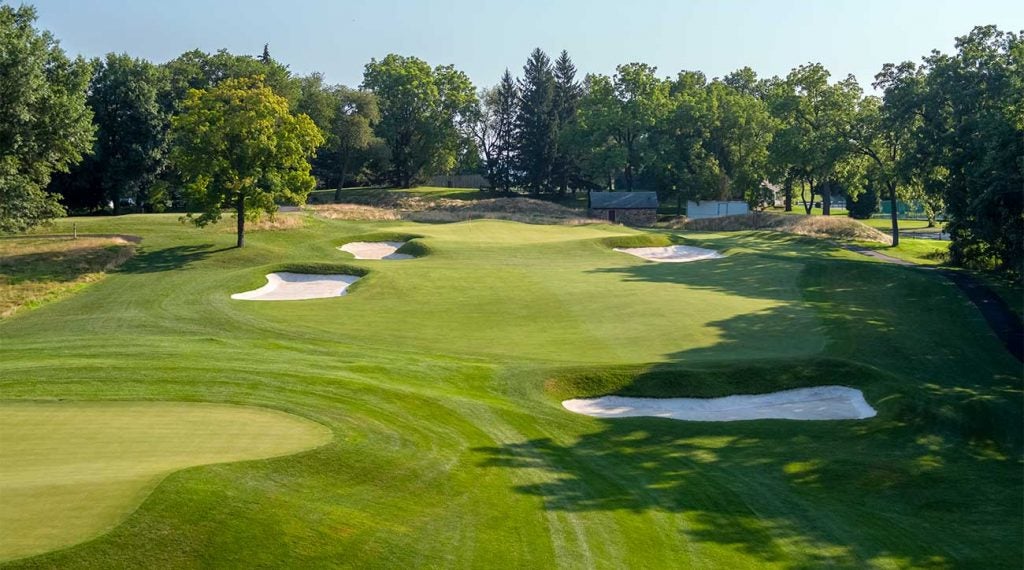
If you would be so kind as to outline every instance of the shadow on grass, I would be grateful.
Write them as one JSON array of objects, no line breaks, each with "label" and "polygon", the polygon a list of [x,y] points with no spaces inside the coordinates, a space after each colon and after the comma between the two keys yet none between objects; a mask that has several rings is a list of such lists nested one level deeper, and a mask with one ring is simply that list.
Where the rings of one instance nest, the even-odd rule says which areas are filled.
[{"label": "shadow on grass", "polygon": [[125,273],[151,273],[175,270],[203,260],[216,253],[232,250],[237,248],[229,247],[216,248],[212,243],[195,245],[173,246],[160,249],[152,249],[145,247],[128,263],[121,267],[120,272]]},{"label": "shadow on grass", "polygon": [[[1020,567],[1024,550],[1024,477],[1021,472],[1023,423],[1020,368],[990,334],[972,306],[942,277],[915,269],[846,260],[796,259],[770,254],[678,265],[644,264],[598,270],[621,273],[624,279],[677,284],[790,303],[712,323],[722,334],[718,345],[669,354],[663,362],[641,367],[565,371],[548,381],[548,392],[557,399],[613,393],[641,396],[708,396],[769,391],[800,385],[840,384],[861,388],[880,415],[870,420],[810,422],[771,420],[724,423],[682,422],[652,418],[586,420],[593,430],[568,441],[540,438],[474,450],[483,466],[524,471],[516,492],[541,498],[548,510],[573,512],[612,511],[675,513],[685,518],[676,525],[683,541],[711,544],[783,567],[862,566],[885,563],[901,567]],[[730,353],[769,334],[803,335],[806,321],[787,323],[793,304],[802,304],[815,312],[829,358],[734,360]],[[792,299],[795,270],[798,299]]]}]

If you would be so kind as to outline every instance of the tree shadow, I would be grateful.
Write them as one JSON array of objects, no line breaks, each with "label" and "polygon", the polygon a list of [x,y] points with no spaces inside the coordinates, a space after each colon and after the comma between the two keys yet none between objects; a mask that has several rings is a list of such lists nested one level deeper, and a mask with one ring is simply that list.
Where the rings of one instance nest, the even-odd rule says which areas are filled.
[{"label": "tree shadow", "polygon": [[[571,373],[572,383],[549,378],[547,389],[558,398],[611,394],[702,397],[771,391],[803,385],[839,384],[861,388],[879,415],[869,420],[808,422],[769,420],[724,423],[684,422],[654,418],[581,421],[585,432],[568,441],[544,437],[474,450],[483,466],[519,470],[514,492],[541,498],[548,511],[673,513],[683,541],[709,543],[762,561],[788,567],[895,565],[903,567],[1020,567],[1024,550],[1024,475],[1021,471],[1024,431],[1021,369],[994,339],[980,338],[989,332],[971,304],[938,275],[916,269],[818,256],[801,259],[769,252],[687,264],[642,264],[594,270],[621,274],[624,280],[669,283],[788,303],[708,324],[721,332],[717,344],[667,355],[662,362],[615,371],[599,368]],[[827,357],[735,360],[735,348],[806,332],[807,320],[795,319],[794,305],[812,309]]]},{"label": "tree shadow", "polygon": [[137,274],[161,272],[179,269],[203,260],[214,254],[234,249],[234,246],[215,248],[214,244],[204,244],[175,246],[156,249],[151,249],[144,246],[132,260],[121,267],[119,272]]}]

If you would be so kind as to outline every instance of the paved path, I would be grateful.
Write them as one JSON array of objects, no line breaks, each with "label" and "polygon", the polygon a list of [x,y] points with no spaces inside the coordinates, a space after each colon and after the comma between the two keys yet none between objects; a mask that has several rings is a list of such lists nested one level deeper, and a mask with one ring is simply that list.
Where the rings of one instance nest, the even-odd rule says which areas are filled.
[{"label": "paved path", "polygon": [[[1018,315],[1010,309],[1006,302],[989,287],[975,277],[966,272],[947,269],[921,268],[935,270],[955,284],[980,311],[990,328],[1002,342],[1009,352],[1020,361],[1024,362],[1024,325]],[[842,248],[889,263],[904,266],[918,266],[911,262],[886,255],[877,251],[854,245],[840,244]]]}]

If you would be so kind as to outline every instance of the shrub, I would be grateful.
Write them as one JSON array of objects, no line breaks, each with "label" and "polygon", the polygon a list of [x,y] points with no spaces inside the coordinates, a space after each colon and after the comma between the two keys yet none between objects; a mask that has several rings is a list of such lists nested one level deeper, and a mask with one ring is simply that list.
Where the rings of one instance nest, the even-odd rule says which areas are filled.
[{"label": "shrub", "polygon": [[857,219],[868,219],[878,211],[879,203],[879,196],[873,185],[868,185],[866,191],[860,194],[856,200],[847,200],[848,215],[852,218]]}]

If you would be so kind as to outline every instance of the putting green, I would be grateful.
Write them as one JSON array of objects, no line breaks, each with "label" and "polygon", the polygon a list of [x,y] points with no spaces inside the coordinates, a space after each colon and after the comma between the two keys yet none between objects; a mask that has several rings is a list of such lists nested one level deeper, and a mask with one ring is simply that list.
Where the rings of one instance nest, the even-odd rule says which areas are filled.
[{"label": "putting green", "polygon": [[75,544],[107,531],[131,514],[164,477],[175,471],[200,465],[276,457],[314,448],[330,441],[331,433],[326,427],[290,414],[262,408],[195,403],[129,402],[71,402],[67,403],[0,403],[0,530],[0,561],[17,558]]}]

